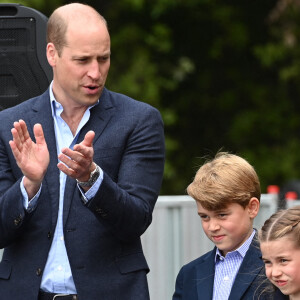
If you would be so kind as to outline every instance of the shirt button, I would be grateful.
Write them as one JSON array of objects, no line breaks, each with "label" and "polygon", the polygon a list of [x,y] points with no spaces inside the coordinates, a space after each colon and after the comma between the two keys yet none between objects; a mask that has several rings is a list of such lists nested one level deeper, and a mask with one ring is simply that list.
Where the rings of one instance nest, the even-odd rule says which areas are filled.
[{"label": "shirt button", "polygon": [[229,280],[229,276],[226,275],[224,278],[224,281],[228,281]]}]

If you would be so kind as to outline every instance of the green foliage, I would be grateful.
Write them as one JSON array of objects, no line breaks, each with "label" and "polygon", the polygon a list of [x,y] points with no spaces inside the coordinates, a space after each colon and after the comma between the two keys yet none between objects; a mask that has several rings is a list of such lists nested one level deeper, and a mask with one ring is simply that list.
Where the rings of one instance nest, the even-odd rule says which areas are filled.
[{"label": "green foliage", "polygon": [[[108,86],[113,89],[154,105],[161,111],[165,124],[167,155],[164,180],[162,190],[162,194],[182,194],[203,161],[201,157],[207,155],[213,156],[220,148],[245,156],[258,169],[264,192],[268,184],[282,184],[290,177],[300,176],[293,166],[298,162],[296,149],[299,143],[297,138],[299,106],[296,102],[298,91],[295,86],[291,88],[289,83],[297,78],[299,70],[296,60],[298,50],[290,47],[293,40],[290,36],[285,38],[288,44],[278,43],[281,30],[286,30],[286,26],[279,25],[277,29],[267,18],[273,13],[275,1],[230,1],[198,0],[175,1],[161,0],[152,1],[142,0],[125,0],[120,2],[111,0],[107,5],[94,4],[105,16],[108,21],[112,37],[112,66]],[[293,9],[295,21],[297,15]]]},{"label": "green foliage", "polygon": [[[166,165],[161,194],[184,194],[196,171],[203,162],[203,156],[213,156],[220,148],[244,156],[257,170],[261,180],[263,193],[269,184],[283,185],[285,181],[294,178],[300,178],[298,149],[300,149],[300,46],[300,6],[297,0],[286,1],[282,0],[247,1],[233,0],[224,1],[208,0],[112,0],[101,1],[91,0],[85,2],[96,8],[107,19],[112,40],[111,68],[107,84],[112,90],[126,94],[136,99],[147,102],[159,109],[165,122],[166,145]],[[22,2],[49,15],[54,8],[67,1],[54,1],[30,0]]]},{"label": "green foliage", "polygon": [[21,0],[17,2],[14,0],[0,0],[0,3],[7,3],[7,4],[11,3],[15,3],[29,7],[33,8],[40,11],[41,12],[47,16],[49,16],[52,11],[57,7],[63,3],[63,1],[59,0],[55,0],[47,1],[47,2],[44,0]]}]

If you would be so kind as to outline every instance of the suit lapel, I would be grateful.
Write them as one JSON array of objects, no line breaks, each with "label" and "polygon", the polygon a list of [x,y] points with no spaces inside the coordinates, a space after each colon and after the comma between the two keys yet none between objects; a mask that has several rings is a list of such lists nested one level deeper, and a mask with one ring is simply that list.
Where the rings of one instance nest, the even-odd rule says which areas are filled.
[{"label": "suit lapel", "polygon": [[212,299],[213,297],[214,274],[215,270],[215,256],[216,248],[214,248],[214,250],[210,252],[208,256],[204,258],[203,262],[197,265],[197,274],[196,278],[197,282],[197,289],[198,299]]},{"label": "suit lapel", "polygon": [[263,263],[261,259],[261,252],[259,248],[259,244],[257,240],[257,233],[253,239],[251,244],[244,258],[233,285],[229,298],[231,300],[241,299],[243,295],[263,268]]},{"label": "suit lapel", "polygon": [[59,196],[59,170],[57,167],[58,160],[57,155],[55,135],[54,129],[54,125],[52,116],[50,103],[49,90],[47,90],[35,103],[33,107],[33,112],[30,118],[30,125],[28,129],[32,132],[34,124],[39,123],[42,125],[50,156],[50,163],[44,180],[46,181],[49,192],[52,209],[52,226],[54,227],[56,224],[58,212]]},{"label": "suit lapel", "polygon": [[85,135],[89,130],[93,130],[95,133],[94,144],[95,144],[97,140],[109,122],[111,118],[115,111],[109,95],[109,92],[105,89],[104,89],[101,98],[100,96],[99,104],[95,106],[91,109],[91,113],[89,121],[87,123],[82,129],[78,138],[78,143],[79,143],[83,140]]},{"label": "suit lapel", "polygon": [[[81,129],[77,142],[78,143],[82,142],[87,132],[91,130],[95,131],[95,136],[93,144],[97,146],[97,141],[99,137],[109,122],[115,110],[112,108],[114,107],[110,100],[109,93],[106,89],[104,89],[99,101],[99,104],[95,106],[91,109],[91,113],[90,118],[86,125]],[[75,190],[77,185],[75,180],[69,177],[67,177],[64,196],[64,206],[63,213],[64,225],[65,225],[69,212]]]}]

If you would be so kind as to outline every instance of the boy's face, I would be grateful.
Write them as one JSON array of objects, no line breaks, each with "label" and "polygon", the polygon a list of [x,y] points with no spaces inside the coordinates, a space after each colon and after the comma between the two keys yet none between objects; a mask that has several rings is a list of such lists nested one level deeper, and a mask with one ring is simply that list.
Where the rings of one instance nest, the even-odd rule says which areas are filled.
[{"label": "boy's face", "polygon": [[216,211],[212,211],[205,209],[197,200],[197,205],[198,213],[201,219],[203,229],[208,238],[217,246],[224,256],[229,252],[233,251],[240,247],[248,238],[251,234],[253,230],[253,220],[257,214],[259,209],[259,200],[252,197],[245,209],[240,205],[236,203],[229,203],[226,208]]}]

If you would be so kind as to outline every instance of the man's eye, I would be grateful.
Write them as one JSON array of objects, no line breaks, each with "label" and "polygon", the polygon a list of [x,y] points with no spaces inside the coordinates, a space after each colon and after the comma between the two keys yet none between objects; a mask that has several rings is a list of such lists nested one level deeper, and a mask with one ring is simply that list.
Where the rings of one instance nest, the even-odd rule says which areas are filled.
[{"label": "man's eye", "polygon": [[108,60],[110,58],[107,56],[103,56],[105,57],[100,57],[99,60],[100,61],[104,62]]}]

